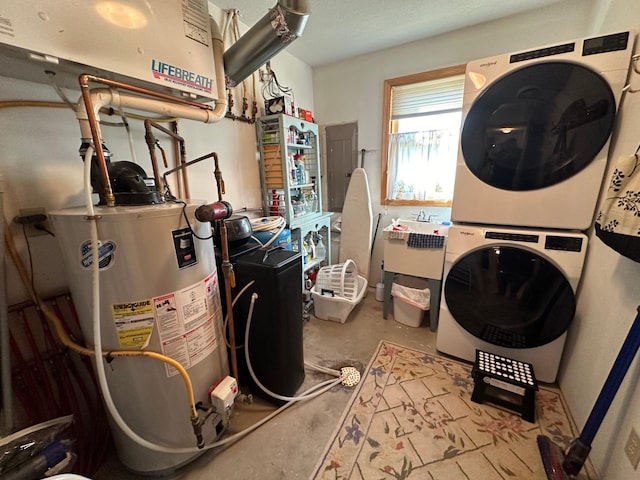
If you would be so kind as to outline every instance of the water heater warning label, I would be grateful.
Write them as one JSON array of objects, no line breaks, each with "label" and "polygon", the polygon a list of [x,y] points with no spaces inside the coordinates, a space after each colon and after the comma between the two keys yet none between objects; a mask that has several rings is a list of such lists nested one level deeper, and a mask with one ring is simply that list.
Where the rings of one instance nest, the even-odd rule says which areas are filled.
[{"label": "water heater warning label", "polygon": [[153,305],[150,300],[137,301],[118,304],[112,304],[112,313],[120,346],[122,348],[142,348],[146,347],[153,329],[154,319]]},{"label": "water heater warning label", "polygon": [[[149,299],[116,304],[112,304],[111,309],[121,348],[146,348],[155,327],[159,336],[162,353],[174,359],[187,369],[205,359],[218,345],[217,332],[222,330],[220,324],[222,316],[217,274],[216,270],[203,280],[177,291],[168,293]],[[178,374],[176,369],[166,363],[165,368],[168,377]]]},{"label": "water heater warning label", "polygon": [[[214,271],[202,281],[175,292],[168,293],[153,299],[157,326],[161,341],[163,353],[177,360],[186,368],[193,366],[206,358],[217,346],[216,326],[215,321],[221,317],[219,293],[217,286],[217,272]],[[178,373],[173,367],[166,365],[167,375],[172,376]]]}]

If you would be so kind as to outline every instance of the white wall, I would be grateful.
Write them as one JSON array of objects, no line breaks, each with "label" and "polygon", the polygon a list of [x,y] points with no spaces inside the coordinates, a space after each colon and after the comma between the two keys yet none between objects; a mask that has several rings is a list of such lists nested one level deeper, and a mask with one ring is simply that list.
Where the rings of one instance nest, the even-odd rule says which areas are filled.
[{"label": "white wall", "polygon": [[[415,213],[416,208],[408,207],[385,210],[379,203],[380,181],[380,146],[383,80],[389,78],[459,64],[500,53],[536,47],[581,37],[640,27],[640,3],[635,0],[570,0],[533,12],[473,27],[318,68],[314,70],[316,119],[321,125],[357,121],[359,130],[359,149],[374,150],[365,160],[371,191],[374,213],[383,212],[380,229],[389,224],[392,218]],[[640,265],[621,257],[590,234],[590,243],[585,273],[579,293],[576,318],[571,330],[559,378],[559,382],[579,428],[583,426],[636,312],[636,307],[640,302]],[[600,478],[627,479],[635,475],[623,453],[623,446],[633,425],[640,432],[640,402],[634,402],[640,395],[637,377],[640,370],[636,360],[604,424],[596,437],[590,457],[600,472]],[[612,158],[634,152],[640,141],[640,93],[627,96],[622,107],[618,132],[614,137]],[[378,231],[369,283],[378,282],[378,266],[382,257],[382,235]],[[640,88],[640,74],[632,78],[635,88]],[[443,217],[448,215],[447,209],[432,209]]]},{"label": "white wall", "polygon": [[[636,309],[640,304],[640,265],[620,255],[605,245],[592,232],[583,280],[579,294],[575,325],[570,332],[559,382],[578,424],[584,425],[636,314]],[[637,357],[633,362],[594,440],[590,458],[599,469],[602,479],[624,479],[637,478],[639,473],[632,469],[623,451],[631,428],[640,431],[640,386],[638,382],[640,367]],[[626,95],[619,110],[618,125],[610,155],[609,171],[613,170],[617,157],[635,153],[640,141],[640,133],[637,127],[640,121],[640,93]],[[599,5],[598,14],[593,20],[594,33],[631,27],[640,32],[640,3],[634,0],[602,0]],[[632,72],[629,80],[634,88],[640,88],[640,75]],[[603,184],[607,185],[611,174],[607,174]],[[636,53],[639,40],[636,36]]]},{"label": "white wall", "polygon": [[[23,208],[44,207],[48,210],[82,205],[82,162],[78,155],[80,140],[79,128],[73,112],[67,109],[21,107],[17,108],[0,108],[0,175],[5,181],[5,217],[10,220]],[[214,151],[218,153],[226,190],[225,200],[229,201],[235,210],[261,208],[260,184],[256,152],[255,125],[223,118],[219,123],[207,125],[185,120],[179,122],[179,133],[186,139],[187,161]],[[47,235],[31,238],[36,286],[43,296],[66,290],[68,283],[55,239]],[[278,54],[271,62],[281,84],[293,88],[297,105],[313,109],[313,81],[310,67],[285,51]],[[39,100],[60,101],[50,86],[0,76],[0,100]],[[195,165],[189,169],[191,198],[207,201],[217,201],[217,194],[212,159]],[[113,154],[113,161],[131,160],[126,134],[122,128],[103,127],[104,140]],[[149,155],[145,141],[142,122],[131,119],[136,155],[139,163],[151,174]],[[28,299],[10,262],[8,266],[8,303],[13,304]],[[12,232],[24,261],[28,265],[26,246],[19,228],[12,224]],[[156,135],[171,159],[171,143],[157,130]],[[210,5],[211,13],[220,25],[224,15],[217,7]],[[79,89],[64,91],[74,102],[81,96]],[[237,88],[236,105],[240,105],[241,90]],[[246,26],[240,24],[241,32],[247,31]],[[257,84],[257,90],[260,95],[261,84]]]}]

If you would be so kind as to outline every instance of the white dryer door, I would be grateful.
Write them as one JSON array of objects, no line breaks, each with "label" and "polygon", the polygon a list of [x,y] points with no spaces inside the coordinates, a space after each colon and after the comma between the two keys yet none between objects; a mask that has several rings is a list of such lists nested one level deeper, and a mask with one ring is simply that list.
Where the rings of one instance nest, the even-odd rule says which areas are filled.
[{"label": "white dryer door", "polygon": [[560,61],[539,62],[516,70],[493,83],[474,102],[465,119],[461,136],[461,148],[467,168],[481,181],[496,188],[513,191],[525,191],[539,189],[557,184],[578,173],[590,164],[606,143],[613,128],[616,111],[615,99],[609,84],[599,73],[578,64]]},{"label": "white dryer door", "polygon": [[535,253],[521,248],[509,246],[490,246],[473,251],[461,257],[451,268],[445,280],[444,293],[446,304],[455,321],[472,335],[494,345],[510,348],[532,348],[548,344],[566,332],[574,316],[575,310],[575,299],[573,290],[564,275],[550,262]]}]

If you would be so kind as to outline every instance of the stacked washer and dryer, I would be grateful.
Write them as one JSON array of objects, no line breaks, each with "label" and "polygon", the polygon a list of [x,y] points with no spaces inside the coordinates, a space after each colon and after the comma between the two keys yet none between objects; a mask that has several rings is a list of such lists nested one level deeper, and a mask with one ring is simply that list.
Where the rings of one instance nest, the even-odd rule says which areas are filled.
[{"label": "stacked washer and dryer", "polygon": [[532,364],[538,381],[555,382],[567,334],[575,312],[575,298],[583,267],[588,238],[584,233],[591,225],[607,166],[609,141],[615,124],[616,113],[627,77],[633,46],[633,32],[623,32],[474,61],[467,65],[463,105],[463,126],[460,139],[452,215],[453,224],[448,233],[443,279],[443,291],[436,344],[439,351],[474,362],[476,348]]}]

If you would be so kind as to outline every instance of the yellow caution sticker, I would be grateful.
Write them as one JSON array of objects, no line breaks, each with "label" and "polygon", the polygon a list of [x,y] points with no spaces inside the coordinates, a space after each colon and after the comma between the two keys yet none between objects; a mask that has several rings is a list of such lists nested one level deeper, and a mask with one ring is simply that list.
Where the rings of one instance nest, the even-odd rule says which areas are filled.
[{"label": "yellow caution sticker", "polygon": [[154,321],[154,306],[151,299],[116,304],[112,304],[111,308],[119,344],[121,348],[143,348],[147,346],[153,329]]}]

